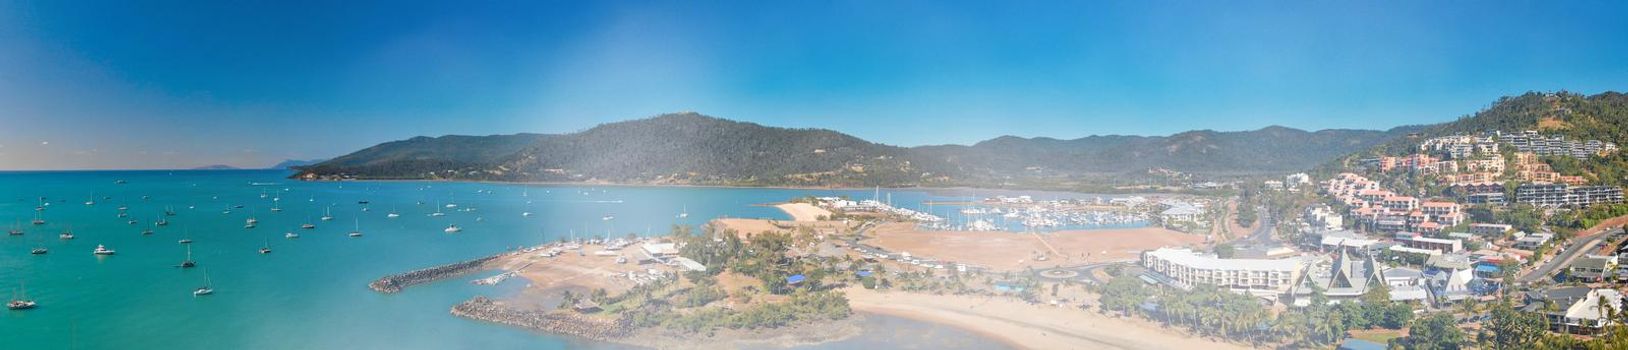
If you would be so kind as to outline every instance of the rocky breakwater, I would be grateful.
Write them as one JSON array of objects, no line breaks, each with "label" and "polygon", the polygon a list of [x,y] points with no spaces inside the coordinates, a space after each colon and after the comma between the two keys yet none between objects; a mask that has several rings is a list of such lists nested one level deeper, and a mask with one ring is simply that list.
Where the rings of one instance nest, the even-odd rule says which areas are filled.
[{"label": "rocky breakwater", "polygon": [[484,264],[510,253],[504,253],[486,257],[444,265],[421,269],[399,274],[385,276],[369,284],[369,287],[375,291],[383,293],[396,293],[407,287],[418,284],[431,282],[441,279],[480,270]]},{"label": "rocky breakwater", "polygon": [[627,337],[632,331],[631,320],[625,317],[609,320],[595,318],[568,311],[548,311],[520,309],[504,305],[485,297],[476,297],[452,307],[451,313],[456,316],[519,327],[527,329],[604,341]]}]

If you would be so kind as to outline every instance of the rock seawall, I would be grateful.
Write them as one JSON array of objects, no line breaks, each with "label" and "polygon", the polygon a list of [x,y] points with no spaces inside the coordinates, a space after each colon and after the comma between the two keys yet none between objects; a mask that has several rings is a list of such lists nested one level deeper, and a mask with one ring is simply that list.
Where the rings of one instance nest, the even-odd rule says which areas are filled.
[{"label": "rock seawall", "polygon": [[431,282],[441,279],[479,270],[485,263],[510,253],[503,253],[486,257],[455,263],[416,270],[404,273],[386,276],[379,279],[369,284],[370,289],[382,293],[396,293],[407,287],[418,284]]},{"label": "rock seawall", "polygon": [[456,316],[519,327],[527,329],[580,337],[595,340],[611,340],[627,337],[632,331],[631,320],[624,317],[613,320],[601,320],[569,312],[558,311],[554,312],[518,309],[499,304],[486,297],[476,297],[452,307],[451,313]]}]

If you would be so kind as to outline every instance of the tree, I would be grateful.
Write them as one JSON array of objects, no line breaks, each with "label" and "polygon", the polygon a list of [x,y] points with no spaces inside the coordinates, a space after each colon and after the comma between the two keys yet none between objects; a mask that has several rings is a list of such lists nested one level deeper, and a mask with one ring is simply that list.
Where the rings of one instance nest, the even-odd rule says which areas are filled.
[{"label": "tree", "polygon": [[1419,350],[1453,350],[1460,349],[1465,342],[1465,335],[1456,326],[1456,322],[1451,315],[1444,313],[1437,313],[1420,320],[1409,329],[1410,335],[1401,341],[1405,348]]},{"label": "tree", "polygon": [[1507,302],[1500,302],[1495,304],[1490,313],[1490,318],[1482,332],[1481,341],[1484,347],[1495,350],[1504,349],[1534,349],[1545,336],[1547,328],[1546,319],[1540,314],[1523,312],[1516,310]]},{"label": "tree", "polygon": [[1230,243],[1222,243],[1218,244],[1214,247],[1214,251],[1217,257],[1224,259],[1229,259],[1234,257],[1236,253],[1236,248]]}]

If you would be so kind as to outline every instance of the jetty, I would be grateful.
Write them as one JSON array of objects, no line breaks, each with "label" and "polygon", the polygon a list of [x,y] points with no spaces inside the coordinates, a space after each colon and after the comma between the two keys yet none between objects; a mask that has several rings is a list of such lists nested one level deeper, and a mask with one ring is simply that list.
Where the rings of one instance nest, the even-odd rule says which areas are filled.
[{"label": "jetty", "polygon": [[513,326],[556,334],[574,336],[601,341],[628,337],[633,331],[631,318],[619,317],[613,320],[601,319],[567,311],[547,311],[516,308],[504,305],[482,296],[478,296],[452,307],[451,314],[461,317]]},{"label": "jetty", "polygon": [[506,252],[485,257],[449,264],[426,268],[403,273],[386,276],[372,282],[368,285],[372,290],[382,293],[396,293],[410,286],[430,282],[479,270],[488,262],[512,253]]}]

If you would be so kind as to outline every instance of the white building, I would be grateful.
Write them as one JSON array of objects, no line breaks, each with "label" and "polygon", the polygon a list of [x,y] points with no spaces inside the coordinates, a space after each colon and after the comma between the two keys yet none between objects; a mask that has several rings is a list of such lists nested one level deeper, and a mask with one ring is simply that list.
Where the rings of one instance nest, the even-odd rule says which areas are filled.
[{"label": "white building", "polygon": [[1142,265],[1152,271],[1158,273],[1186,286],[1205,284],[1220,286],[1235,291],[1272,299],[1288,291],[1299,278],[1302,268],[1302,261],[1296,258],[1280,259],[1221,259],[1212,254],[1205,254],[1182,248],[1161,248],[1142,253]]}]

